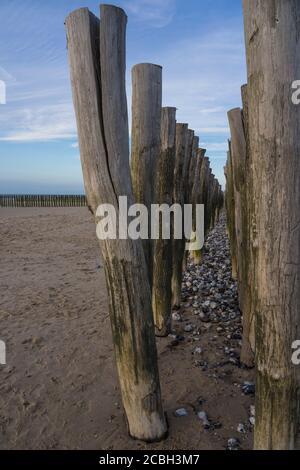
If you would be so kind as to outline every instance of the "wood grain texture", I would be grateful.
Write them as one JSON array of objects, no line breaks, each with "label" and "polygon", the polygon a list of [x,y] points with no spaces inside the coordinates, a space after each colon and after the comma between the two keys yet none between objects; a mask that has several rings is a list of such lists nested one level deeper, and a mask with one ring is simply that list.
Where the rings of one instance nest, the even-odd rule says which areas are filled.
[{"label": "wood grain texture", "polygon": [[[248,88],[246,84],[241,87],[241,95],[243,106],[242,113],[245,136],[246,144],[246,177],[245,186],[247,209],[246,231],[245,235],[246,239],[246,256],[247,284],[248,286],[246,302],[246,307],[248,310],[249,326],[248,324],[249,345],[245,343],[242,347],[241,356],[242,361],[244,361],[244,357],[249,358],[251,362],[248,363],[250,364],[254,362],[255,341],[255,316],[254,312],[255,298],[255,290],[251,287],[255,285],[254,274],[255,276],[255,255],[252,249],[253,244],[252,242],[255,238],[255,234],[252,229],[255,225],[253,222],[254,217],[253,212],[253,204],[250,202],[253,201],[253,168],[250,150],[249,131],[249,117],[248,94]],[[250,345],[250,349],[247,349]],[[244,348],[246,348],[245,353]]]},{"label": "wood grain texture", "polygon": [[[153,273],[152,302],[155,327],[157,336],[166,336],[171,332],[172,306],[172,290],[171,286],[172,276],[172,250],[173,236],[169,239],[163,239],[154,240]],[[175,165],[176,139],[176,108],[167,107],[162,109],[161,130],[161,150],[157,166],[157,174],[155,188],[155,204],[166,204],[171,207],[173,200],[173,188],[174,182],[173,178]],[[170,224],[170,231],[172,235],[172,224]],[[160,232],[161,230],[161,221],[160,223]]]},{"label": "wood grain texture", "polygon": [[[113,205],[118,216],[119,211],[118,200],[119,194],[128,196],[129,203],[133,201],[129,167],[128,123],[125,84],[125,35],[127,18],[123,10],[109,5],[101,5],[101,22],[85,8],[74,11],[66,18],[66,25],[73,97],[77,123],[81,159],[87,200],[97,222],[96,211],[99,204],[108,203]],[[159,440],[166,435],[167,427],[162,408],[150,291],[144,254],[141,241],[107,239],[100,242],[100,246],[105,265],[106,278],[109,297],[111,321],[117,367],[123,403],[131,436],[147,441]]]},{"label": "wood grain texture", "polygon": [[[202,203],[204,197],[203,192],[206,189],[203,187],[201,187],[201,170],[206,150],[197,148],[195,158],[194,156],[195,164],[192,170],[193,174],[192,173],[190,181],[191,189],[191,203],[193,206],[193,230],[195,233],[196,227],[196,220],[195,215],[196,205]],[[190,253],[191,260],[196,264],[201,264],[201,250],[197,250]]]},{"label": "wood grain texture", "polygon": [[250,252],[249,254],[249,247],[248,226],[249,228],[248,215],[247,180],[249,175],[247,165],[247,150],[243,118],[242,112],[239,107],[228,112],[228,117],[231,135],[231,150],[233,174],[233,182],[235,219],[235,233],[236,247],[238,288],[240,309],[243,315],[243,338],[241,356],[241,362],[251,368],[254,364],[254,358],[250,343],[250,333],[252,320],[251,313],[251,289],[248,283],[249,278],[248,275]]},{"label": "wood grain texture", "polygon": [[229,140],[229,149],[227,153],[227,160],[225,172],[226,180],[226,187],[225,202],[227,217],[227,227],[230,245],[231,260],[232,266],[232,278],[236,280],[237,278],[237,266],[236,243],[235,218],[235,211],[234,188],[233,171],[231,149],[231,143]]},{"label": "wood grain texture", "polygon": [[[143,204],[147,207],[150,215],[151,204],[154,202],[155,194],[155,178],[157,174],[157,163],[159,158],[160,152],[161,111],[162,103],[162,67],[157,65],[146,63],[135,65],[132,70],[132,120],[131,143],[131,172],[134,196],[137,203]],[[153,242],[150,238],[147,240],[143,240],[143,243],[149,275],[150,286],[152,286],[153,254]]]},{"label": "wood grain texture", "polygon": [[[188,138],[188,124],[176,123],[176,148],[175,161],[174,178],[173,201],[176,204],[183,206],[184,202],[184,166],[185,168],[184,162],[187,154]],[[181,302],[181,295],[182,273],[183,266],[182,249],[182,240],[173,240],[173,261],[172,284],[172,306],[178,308]],[[183,225],[183,219],[182,221],[182,227]]]},{"label": "wood grain texture", "polygon": [[299,46],[300,30],[300,2],[296,0],[243,0],[248,77],[249,129],[250,152],[253,168],[253,189],[254,237],[252,241],[255,258],[255,278],[256,300],[255,304],[256,360],[257,373],[256,386],[256,406],[255,449],[294,449],[299,423],[299,369],[291,363],[291,346],[293,341],[299,338],[300,291],[299,286],[300,240],[300,107],[293,104],[291,98],[291,84],[300,74],[300,50]]}]

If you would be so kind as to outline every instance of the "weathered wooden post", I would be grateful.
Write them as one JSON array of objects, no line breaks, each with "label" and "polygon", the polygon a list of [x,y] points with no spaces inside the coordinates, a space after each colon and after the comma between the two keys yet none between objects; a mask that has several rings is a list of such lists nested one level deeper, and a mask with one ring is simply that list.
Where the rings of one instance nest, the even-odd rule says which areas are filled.
[{"label": "weathered wooden post", "polygon": [[[175,159],[174,180],[173,199],[173,203],[181,205],[183,208],[184,200],[184,177],[183,179],[184,171],[184,160],[186,156],[186,150],[188,143],[188,124],[176,123],[176,148]],[[172,306],[179,309],[181,302],[182,272],[183,267],[182,254],[182,239],[174,239],[172,253],[173,253],[172,288]],[[183,218],[182,221],[182,237],[184,237],[183,228]]]},{"label": "weathered wooden post", "polygon": [[211,228],[214,228],[216,219],[216,182],[217,182],[214,174],[212,175],[211,186],[211,206],[212,210],[211,221]]},{"label": "weathered wooden post", "polygon": [[[151,206],[155,196],[154,191],[155,185],[156,167],[160,152],[161,106],[162,108],[162,67],[158,65],[144,63],[135,65],[132,70],[132,118],[131,141],[131,171],[134,197],[137,203],[145,205],[148,209],[149,216],[151,212]],[[150,236],[148,240],[143,240],[143,244],[149,276],[150,286],[152,286],[153,254],[153,242]],[[150,231],[150,216],[148,222]]]},{"label": "weathered wooden post", "polygon": [[[100,204],[110,204],[116,211],[117,221],[119,214],[119,196],[128,196],[128,205],[133,202],[129,163],[129,144],[127,107],[125,85],[125,38],[127,17],[122,9],[109,5],[101,5],[101,22],[85,8],[77,10],[68,16],[66,24],[73,97],[76,115],[81,159],[88,203],[98,221],[96,211]],[[122,238],[100,240],[101,251],[104,259],[116,360],[123,403],[127,417],[129,433],[132,437],[147,441],[153,441],[161,439],[166,435],[167,427],[162,407],[150,291],[146,264],[141,240]]]},{"label": "weathered wooden post", "polygon": [[217,215],[217,222],[219,222],[221,212],[224,207],[224,194],[221,186],[219,182],[218,184],[218,198]]},{"label": "weathered wooden post", "polygon": [[[201,170],[204,159],[204,156],[207,150],[203,149],[197,149],[195,160],[195,163],[193,171],[193,180],[191,177],[191,202],[194,207],[193,219],[193,223],[194,227],[193,226],[194,233],[196,228],[195,223],[196,222],[195,217],[196,204],[203,204],[204,195],[203,194],[204,189],[201,185],[202,181],[201,180]],[[194,264],[201,264],[201,250],[197,250],[190,253],[191,258]]]},{"label": "weathered wooden post", "polygon": [[241,356],[241,362],[249,367],[253,367],[253,354],[250,343],[251,317],[251,308],[250,304],[251,288],[248,284],[248,270],[250,255],[248,233],[249,226],[248,215],[247,184],[246,179],[248,178],[247,163],[247,150],[242,112],[239,107],[228,112],[228,117],[231,134],[231,150],[233,174],[234,205],[235,211],[235,233],[236,247],[238,288],[240,308],[243,315],[243,336]]},{"label": "weathered wooden post", "polygon": [[190,187],[190,167],[193,155],[194,145],[194,131],[190,129],[188,129],[188,133],[186,150],[186,154],[184,160],[183,172],[184,184],[184,195],[183,204],[188,203],[188,199]]},{"label": "weathered wooden post", "polygon": [[[185,203],[190,204],[192,204],[192,196],[193,184],[195,176],[195,170],[197,159],[197,153],[199,145],[199,137],[194,135],[192,145],[192,149],[191,156],[187,170],[186,181]],[[187,265],[189,255],[189,251],[186,250],[184,254],[183,263],[183,270],[185,270]],[[193,132],[195,131],[191,131],[189,132]]]},{"label": "weathered wooden post", "polygon": [[232,277],[235,281],[237,278],[237,269],[236,246],[236,242],[235,219],[235,209],[233,175],[232,159],[231,150],[231,141],[228,142],[229,148],[227,155],[227,161],[225,174],[226,178],[226,203],[227,223],[227,227],[230,244],[231,259],[232,265]]},{"label": "weathered wooden post", "polygon": [[[182,172],[183,184],[182,207],[182,212],[184,209],[184,204],[188,204],[191,183],[190,182],[190,167],[192,164],[192,160],[194,149],[194,141],[195,135],[194,130],[188,128],[187,135],[187,143],[185,148],[185,152],[184,163]],[[185,248],[186,246],[186,239],[184,235],[182,238],[181,251],[182,252],[178,252],[178,256],[181,256],[182,260],[182,271],[186,270],[187,259],[188,253]]]},{"label": "weathered wooden post", "polygon": [[255,280],[256,298],[255,304],[256,356],[256,402],[255,449],[293,449],[299,425],[299,368],[292,363],[292,343],[299,338],[300,301],[299,282],[300,248],[300,226],[299,222],[300,204],[300,107],[292,102],[292,82],[299,78],[300,64],[300,49],[299,45],[300,29],[300,2],[296,0],[283,1],[267,0],[244,0],[245,39],[246,45],[248,77],[249,131],[250,152],[253,169],[253,203],[255,217],[253,221],[257,233],[252,242],[255,253]]},{"label": "weathered wooden post", "polygon": [[[171,331],[172,297],[171,280],[172,282],[172,244],[173,240],[171,218],[169,227],[170,233],[170,239],[162,239],[162,233],[163,227],[161,222],[157,221],[160,229],[160,238],[154,241],[153,272],[152,302],[155,326],[157,336],[167,336]],[[175,163],[176,123],[176,108],[167,107],[162,109],[161,128],[161,150],[157,166],[157,174],[155,186],[155,203],[160,205],[165,204],[172,207],[173,195],[173,179]]]},{"label": "weathered wooden post", "polygon": [[204,164],[201,168],[201,173],[203,167],[204,189],[204,196],[203,201],[205,208],[204,206],[205,219],[204,223],[205,227],[205,236],[208,232],[210,227],[210,177],[211,173],[210,162],[209,157],[204,157]]},{"label": "weathered wooden post", "polygon": [[242,113],[246,144],[246,177],[245,181],[246,185],[245,189],[247,202],[247,226],[246,230],[247,254],[247,278],[248,292],[247,290],[249,325],[249,340],[251,351],[244,351],[245,346],[247,349],[247,344],[243,343],[241,355],[241,359],[245,363],[244,355],[248,356],[253,363],[254,359],[255,343],[255,316],[254,312],[255,298],[255,290],[253,287],[255,284],[254,274],[255,276],[254,261],[255,255],[252,248],[253,244],[252,241],[256,239],[253,205],[250,201],[253,201],[253,166],[251,161],[251,157],[249,135],[249,117],[248,94],[248,88],[246,84],[241,87],[241,95],[243,106]]},{"label": "weathered wooden post", "polygon": [[192,195],[193,185],[195,178],[195,171],[197,160],[197,156],[199,144],[199,138],[198,136],[194,136],[193,140],[192,155],[190,161],[188,172],[189,172],[188,179],[189,183],[188,192],[188,196],[186,200],[187,203],[192,203]]}]

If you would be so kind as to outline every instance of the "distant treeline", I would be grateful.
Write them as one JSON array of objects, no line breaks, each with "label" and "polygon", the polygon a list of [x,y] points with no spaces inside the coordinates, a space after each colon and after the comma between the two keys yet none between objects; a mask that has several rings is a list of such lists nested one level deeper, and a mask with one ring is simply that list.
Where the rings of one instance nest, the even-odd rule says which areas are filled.
[{"label": "distant treeline", "polygon": [[0,195],[0,207],[79,207],[86,206],[87,204],[85,195]]}]

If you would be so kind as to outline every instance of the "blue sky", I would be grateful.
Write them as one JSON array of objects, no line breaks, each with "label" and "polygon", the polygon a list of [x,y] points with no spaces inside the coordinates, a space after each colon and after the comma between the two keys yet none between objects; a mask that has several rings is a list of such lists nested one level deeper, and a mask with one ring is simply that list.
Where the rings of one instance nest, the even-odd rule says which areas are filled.
[{"label": "blue sky", "polygon": [[[0,5],[1,26],[0,31],[0,80],[5,81],[7,88],[7,105],[0,105],[0,193],[81,193],[83,189],[82,177],[70,86],[64,20],[68,13],[74,9],[85,6],[98,15],[99,9],[99,0],[1,0]],[[177,122],[186,122],[200,136],[200,146],[206,148],[213,170],[220,182],[224,184],[223,167],[226,160],[227,140],[229,136],[227,113],[229,109],[240,106],[240,87],[246,80],[242,11],[241,0],[121,0],[113,3],[124,8],[128,16],[127,41],[127,88],[129,115],[130,120],[131,86],[131,67],[138,62],[152,62],[163,66],[163,105],[177,107]]]}]

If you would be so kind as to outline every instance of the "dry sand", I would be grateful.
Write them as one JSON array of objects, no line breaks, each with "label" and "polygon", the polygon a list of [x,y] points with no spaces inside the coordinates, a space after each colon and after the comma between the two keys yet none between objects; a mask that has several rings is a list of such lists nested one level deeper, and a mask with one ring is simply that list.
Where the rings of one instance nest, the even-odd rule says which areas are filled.
[{"label": "dry sand", "polygon": [[[7,366],[0,366],[0,449],[225,449],[228,438],[239,437],[243,450],[252,447],[252,432],[244,435],[237,433],[238,423],[247,423],[253,398],[242,394],[240,384],[252,377],[252,373],[229,364],[222,380],[196,366],[192,353],[196,345],[185,332],[186,339],[176,347],[170,347],[171,338],[158,340],[159,362],[163,399],[170,426],[169,436],[164,442],[150,445],[131,440],[127,435],[118,388],[110,328],[104,272],[97,243],[94,224],[87,208],[0,209],[1,264],[0,269],[0,339],[7,343]],[[212,343],[211,338],[218,333],[213,329],[201,336],[200,346],[204,348],[204,358],[210,362],[215,360],[216,346],[222,346],[224,338],[220,336]],[[222,428],[205,430],[195,412],[199,409],[199,399],[204,401],[202,407],[213,422],[222,422]],[[177,418],[172,414],[179,407],[185,407],[189,412],[187,417]],[[184,313],[185,320],[194,319],[193,313],[188,309]],[[177,326],[177,331],[182,333],[184,323]]]}]

